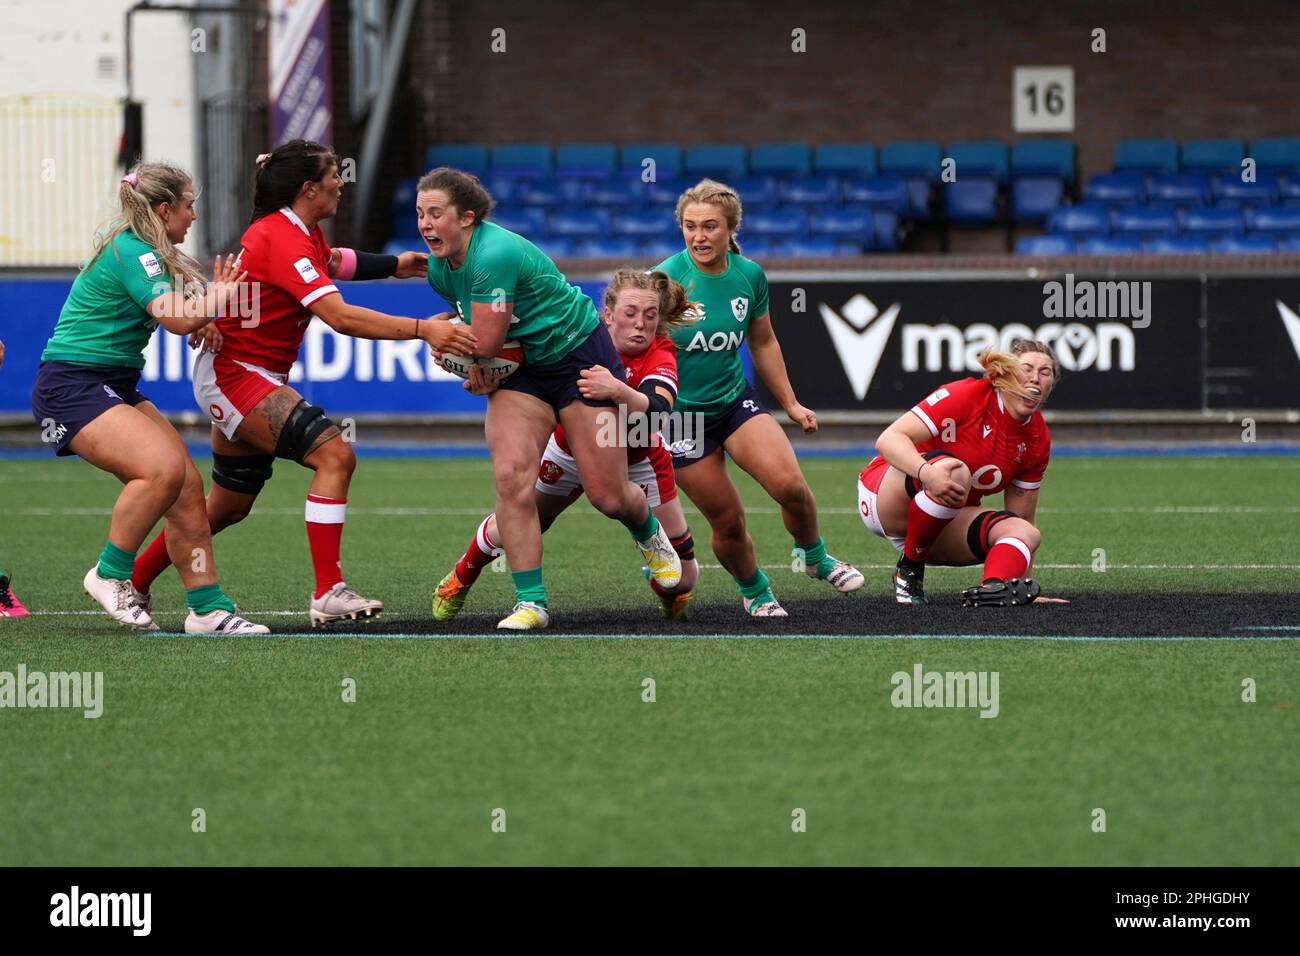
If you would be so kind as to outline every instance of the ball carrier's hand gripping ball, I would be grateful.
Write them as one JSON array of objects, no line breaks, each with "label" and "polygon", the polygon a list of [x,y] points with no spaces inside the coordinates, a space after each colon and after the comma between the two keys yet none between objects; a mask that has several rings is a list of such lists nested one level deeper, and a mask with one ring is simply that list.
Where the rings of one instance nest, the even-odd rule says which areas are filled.
[{"label": "ball carrier's hand gripping ball", "polygon": [[[462,379],[468,379],[472,366],[477,365],[484,369],[490,382],[500,382],[512,375],[523,364],[524,356],[523,349],[517,342],[507,340],[503,345],[499,353],[493,358],[478,358],[444,353],[440,354],[439,363],[444,369]],[[450,322],[459,323],[460,318],[452,318]]]}]

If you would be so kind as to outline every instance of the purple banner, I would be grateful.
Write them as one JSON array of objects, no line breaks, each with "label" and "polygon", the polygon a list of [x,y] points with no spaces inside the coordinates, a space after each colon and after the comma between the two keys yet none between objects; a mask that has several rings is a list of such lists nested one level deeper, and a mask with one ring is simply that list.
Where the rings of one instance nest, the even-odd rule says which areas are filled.
[{"label": "purple banner", "polygon": [[310,139],[328,144],[332,142],[332,106],[330,74],[328,5],[325,0],[272,0],[270,7],[272,13],[270,55],[270,129],[272,147],[295,138]]}]

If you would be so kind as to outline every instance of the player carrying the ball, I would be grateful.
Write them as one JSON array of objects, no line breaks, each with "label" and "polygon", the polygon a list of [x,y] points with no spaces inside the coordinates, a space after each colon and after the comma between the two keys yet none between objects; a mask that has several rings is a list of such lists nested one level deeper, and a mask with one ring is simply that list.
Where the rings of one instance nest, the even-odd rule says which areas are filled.
[{"label": "player carrying the ball", "polygon": [[[418,225],[429,249],[428,283],[474,331],[479,341],[472,354],[479,358],[496,358],[507,338],[520,342],[525,363],[488,394],[485,431],[493,468],[500,542],[510,563],[516,592],[515,610],[497,624],[501,629],[528,630],[547,627],[549,614],[542,576],[542,537],[534,485],[539,461],[558,419],[562,426],[589,502],[606,516],[619,520],[629,531],[654,579],[664,588],[677,587],[682,575],[681,559],[648,504],[644,490],[629,480],[626,448],[600,440],[600,416],[615,408],[615,402],[580,391],[581,371],[599,366],[621,379],[626,373],[609,333],[586,294],[568,282],[552,261],[531,242],[487,219],[494,201],[476,177],[444,166],[427,173],[417,185]],[[488,385],[478,366],[471,370],[470,388],[480,395]]]},{"label": "player carrying the ball", "polygon": [[[305,504],[305,523],[315,577],[308,618],[314,627],[381,614],[383,602],[361,596],[343,580],[340,562],[341,540],[356,455],[337,425],[286,383],[309,323],[315,315],[342,334],[377,340],[422,339],[435,349],[465,353],[474,344],[471,332],[446,321],[400,318],[346,303],[333,279],[415,278],[424,274],[426,257],[422,252],[387,256],[329,247],[319,224],[337,213],[343,186],[337,155],[327,145],[295,139],[258,158],[252,222],[241,238],[241,260],[255,289],[250,316],[227,316],[215,324],[219,334],[194,365],[193,384],[196,401],[212,419],[213,485],[207,500],[207,515],[213,534],[246,518],[269,477],[275,458],[288,459],[314,471]],[[136,588],[145,593],[165,567],[166,539],[161,534],[137,560],[134,577]]]},{"label": "player carrying the ball", "polygon": [[[642,488],[650,506],[682,560],[682,578],[676,586],[668,589],[651,577],[651,587],[660,598],[665,616],[673,620],[687,617],[692,588],[698,576],[693,544],[675,484],[671,459],[658,434],[654,416],[646,419],[650,426],[638,433],[639,417],[648,413],[666,413],[671,409],[677,390],[676,348],[666,333],[687,323],[690,303],[682,286],[662,273],[625,268],[616,271],[605,291],[602,316],[628,374],[625,381],[618,379],[603,365],[581,370],[578,388],[583,396],[610,400],[627,409],[624,418],[628,427],[627,458],[630,479]],[[542,532],[583,493],[581,478],[562,425],[551,434],[533,486]],[[433,618],[448,621],[461,611],[470,589],[488,562],[503,551],[494,513],[484,518],[457,566],[440,581],[433,598]]]},{"label": "player carrying the ball", "polygon": [[[891,424],[875,443],[880,454],[860,473],[858,484],[859,509],[865,524],[873,533],[890,541],[901,554],[893,578],[895,598],[899,604],[924,604],[923,576],[927,563],[952,566],[984,565],[980,584],[963,592],[964,606],[1028,605],[1040,595],[1040,585],[1027,575],[1042,538],[1034,522],[1039,492],[1050,457],[1050,434],[1040,410],[1058,381],[1059,365],[1049,344],[1020,340],[1007,353],[987,351],[980,358],[985,375],[944,384]],[[982,507],[981,498],[1005,491],[1003,511]]]},{"label": "player carrying the ball", "polygon": [[803,555],[806,574],[847,594],[865,583],[860,571],[828,554],[820,530],[816,503],[788,439],[745,378],[739,348],[747,339],[756,372],[790,417],[808,434],[817,431],[816,413],[797,402],[770,318],[767,279],[760,265],[742,256],[735,237],[743,214],[737,193],[725,185],[706,179],[681,195],[675,212],[687,248],[655,267],[684,285],[691,299],[699,304],[699,322],[671,333],[677,347],[681,384],[676,411],[703,415],[703,435],[677,439],[670,445],[677,483],[711,524],[713,550],[740,590],[746,612],[757,617],[786,617],[756,559],[738,489],[727,474],[724,453],[755,479],[780,507],[783,522]]}]

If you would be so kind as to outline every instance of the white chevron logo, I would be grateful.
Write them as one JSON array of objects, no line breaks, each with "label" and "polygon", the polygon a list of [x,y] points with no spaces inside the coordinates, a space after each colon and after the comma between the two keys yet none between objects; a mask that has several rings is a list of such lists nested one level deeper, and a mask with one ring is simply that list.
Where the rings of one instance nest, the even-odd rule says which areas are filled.
[{"label": "white chevron logo", "polygon": [[1278,299],[1276,305],[1297,356],[1300,361],[1300,315],[1290,309]]},{"label": "white chevron logo", "polygon": [[819,304],[819,310],[854,393],[859,401],[865,398],[901,308],[899,302],[892,305],[882,314],[870,299],[860,293],[853,296],[842,308],[842,315],[823,304]]}]

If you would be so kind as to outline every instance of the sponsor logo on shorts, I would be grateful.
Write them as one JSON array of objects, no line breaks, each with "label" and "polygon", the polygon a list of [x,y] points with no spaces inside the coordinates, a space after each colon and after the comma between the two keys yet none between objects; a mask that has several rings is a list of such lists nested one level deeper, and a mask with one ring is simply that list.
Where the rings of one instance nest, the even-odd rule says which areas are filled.
[{"label": "sponsor logo on shorts", "polygon": [[556,484],[563,475],[563,469],[555,462],[548,460],[543,460],[539,470],[539,480],[547,484]]},{"label": "sponsor logo on shorts", "polygon": [[102,387],[105,392],[111,397],[118,400],[122,400],[118,393],[107,384],[103,384]]},{"label": "sponsor logo on shorts", "polygon": [[757,402],[751,399],[747,399],[742,402],[742,407],[756,414],[760,412],[760,409]]},{"label": "sponsor logo on shorts", "polygon": [[224,420],[224,410],[218,405],[214,403],[209,406],[209,411],[213,420],[219,422]]},{"label": "sponsor logo on shorts", "polygon": [[697,442],[692,439],[683,439],[671,443],[667,446],[670,454],[676,457],[688,457],[686,458],[698,457],[697,446]]}]

